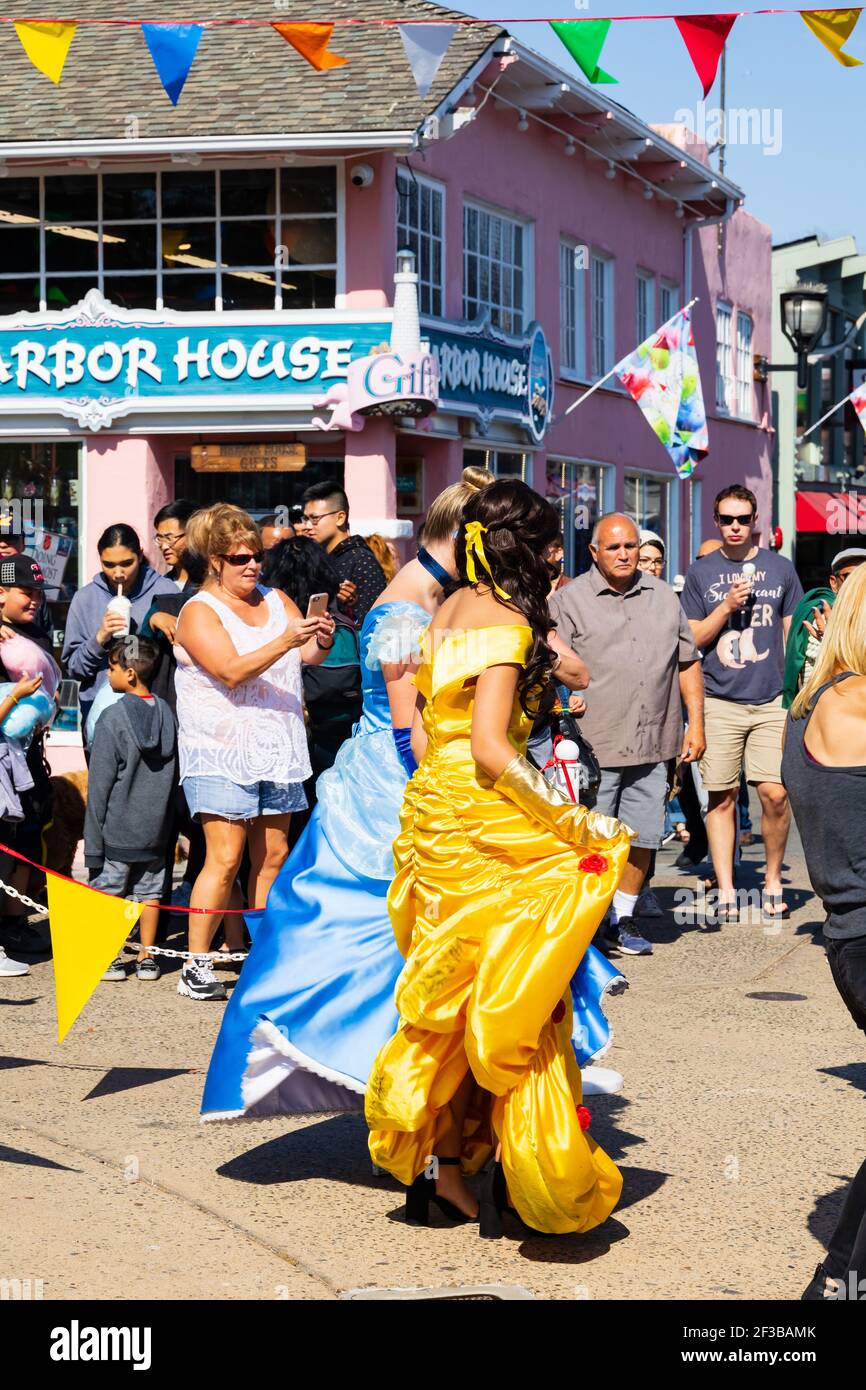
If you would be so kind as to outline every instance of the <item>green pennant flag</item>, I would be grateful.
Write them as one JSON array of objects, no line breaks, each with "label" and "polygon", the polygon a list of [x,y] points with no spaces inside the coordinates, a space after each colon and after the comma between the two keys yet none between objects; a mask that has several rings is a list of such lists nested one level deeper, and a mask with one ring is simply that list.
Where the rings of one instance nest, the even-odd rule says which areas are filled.
[{"label": "green pennant flag", "polygon": [[610,19],[591,21],[569,21],[551,22],[551,27],[576,61],[591,84],[616,83],[619,81],[597,66],[611,23]]}]

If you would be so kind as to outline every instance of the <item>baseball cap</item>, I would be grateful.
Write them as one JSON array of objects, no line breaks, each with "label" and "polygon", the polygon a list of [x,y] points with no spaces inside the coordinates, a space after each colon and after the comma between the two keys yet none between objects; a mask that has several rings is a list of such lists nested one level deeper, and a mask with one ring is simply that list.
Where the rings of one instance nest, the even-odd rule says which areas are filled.
[{"label": "baseball cap", "polygon": [[831,573],[836,574],[842,568],[849,565],[866,562],[866,549],[862,548],[853,547],[842,550],[834,557],[831,563]]},{"label": "baseball cap", "polygon": [[43,590],[47,587],[43,573],[37,561],[31,556],[21,553],[0,560],[0,587],[17,587]]}]

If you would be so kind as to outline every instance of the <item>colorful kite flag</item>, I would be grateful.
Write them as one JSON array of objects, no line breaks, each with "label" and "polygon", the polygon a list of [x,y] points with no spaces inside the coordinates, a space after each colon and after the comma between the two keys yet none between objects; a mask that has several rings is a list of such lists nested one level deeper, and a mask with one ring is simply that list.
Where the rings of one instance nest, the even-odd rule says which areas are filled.
[{"label": "colorful kite flag", "polygon": [[143,906],[116,898],[49,872],[47,879],[49,918],[52,947],[58,1026],[58,1042],[62,1041],[93,993],[108,966],[117,955],[140,915]]},{"label": "colorful kite flag", "polygon": [[847,10],[821,10],[800,12],[802,20],[840,64],[849,67],[861,65],[863,61],[841,51],[843,47],[851,35],[861,15],[861,9],[849,9]]},{"label": "colorful kite flag", "polygon": [[720,57],[731,29],[736,19],[737,14],[717,14],[676,18],[675,22],[703,85],[703,96],[706,98],[715,80]]},{"label": "colorful kite flag", "polygon": [[141,27],[160,80],[173,105],[177,105],[178,101],[194,60],[203,31],[202,24],[175,25],[171,24],[143,23]]},{"label": "colorful kite flag", "polygon": [[612,21],[606,19],[594,21],[571,21],[551,22],[551,27],[577,62],[589,82],[593,84],[616,84],[618,80],[601,69],[597,64]]},{"label": "colorful kite flag", "polygon": [[318,71],[324,71],[348,64],[348,59],[327,51],[334,27],[334,23],[290,23],[276,22],[271,25],[305,60]]},{"label": "colorful kite flag", "polygon": [[866,430],[866,380],[851,394],[850,400],[859,421],[865,432]]},{"label": "colorful kite flag", "polygon": [[689,309],[684,309],[613,368],[668,453],[680,478],[688,478],[709,449],[707,424]]},{"label": "colorful kite flag", "polygon": [[407,58],[421,98],[426,97],[447,51],[457,26],[445,24],[404,24],[399,27]]},{"label": "colorful kite flag", "polygon": [[15,30],[28,57],[34,66],[56,84],[60,83],[62,72],[77,25],[73,22],[31,22],[21,21],[14,24]]}]

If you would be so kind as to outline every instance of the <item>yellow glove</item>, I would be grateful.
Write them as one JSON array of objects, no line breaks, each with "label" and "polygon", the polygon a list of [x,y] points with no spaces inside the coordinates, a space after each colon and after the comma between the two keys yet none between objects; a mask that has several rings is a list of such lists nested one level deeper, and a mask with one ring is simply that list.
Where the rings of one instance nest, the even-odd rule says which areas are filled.
[{"label": "yellow glove", "polygon": [[511,761],[494,784],[494,789],[511,800],[530,818],[541,823],[563,840],[578,845],[597,847],[601,841],[612,844],[624,836],[633,837],[634,833],[629,827],[615,818],[591,811],[570,801],[557,789],[524,757],[518,754]]}]

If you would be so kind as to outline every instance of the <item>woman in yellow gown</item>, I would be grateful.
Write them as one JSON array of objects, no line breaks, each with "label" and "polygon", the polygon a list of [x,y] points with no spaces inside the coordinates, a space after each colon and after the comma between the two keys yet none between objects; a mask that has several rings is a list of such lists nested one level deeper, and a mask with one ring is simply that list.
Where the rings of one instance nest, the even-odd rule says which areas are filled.
[{"label": "woman in yellow gown", "polygon": [[406,961],[395,991],[401,1024],[378,1055],[368,1081],[366,1107],[372,1161],[407,1185],[407,1219],[425,1224],[431,1196],[454,1219],[475,1219],[479,1205],[463,1177],[478,1172],[498,1145],[502,1166],[491,1171],[481,1212],[481,1234],[497,1235],[505,1191],[525,1224],[544,1232],[586,1231],[606,1220],[620,1196],[620,1171],[585,1131],[580,1072],[573,1051],[570,981],[609,904],[628,854],[629,832],[621,823],[566,801],[523,756],[532,718],[556,659],[547,644],[549,576],[541,556],[559,531],[554,509],[522,482],[502,479],[470,499],[465,512],[465,543],[456,546],[461,586],[441,607],[424,639],[413,747],[420,764],[405,793],[388,905],[397,943]]}]

